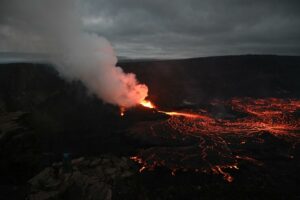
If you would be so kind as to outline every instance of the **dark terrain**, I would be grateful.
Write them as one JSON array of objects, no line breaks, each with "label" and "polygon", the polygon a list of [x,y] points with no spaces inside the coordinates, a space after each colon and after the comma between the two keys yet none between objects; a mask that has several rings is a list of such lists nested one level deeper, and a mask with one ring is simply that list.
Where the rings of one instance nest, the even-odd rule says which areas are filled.
[{"label": "dark terrain", "polygon": [[[170,118],[166,115],[140,106],[127,111],[124,117],[120,117],[120,108],[107,104],[89,94],[80,82],[65,82],[50,65],[42,64],[18,63],[18,64],[0,64],[0,199],[165,199],[300,199],[300,193],[296,184],[300,182],[300,155],[299,130],[294,130],[290,133],[278,136],[270,131],[259,131],[255,136],[246,138],[229,135],[224,139],[231,144],[224,151],[222,145],[215,147],[226,155],[252,155],[249,159],[240,159],[238,163],[239,170],[226,169],[224,173],[228,173],[235,179],[231,182],[224,180],[224,176],[219,173],[188,170],[181,170],[172,175],[172,164],[182,163],[175,157],[180,154],[189,155],[188,151],[194,154],[195,138],[189,135],[184,142],[172,139],[168,138],[175,135],[164,123]],[[211,101],[227,101],[233,98],[276,99],[300,99],[300,57],[292,56],[249,56],[230,56],[188,59],[184,60],[120,62],[119,65],[127,72],[135,73],[139,81],[149,86],[149,99],[162,110],[185,110],[194,111],[201,108],[213,113],[245,118],[245,113],[239,113],[222,106],[212,106]],[[142,156],[150,152],[161,153],[170,160],[152,170],[139,171],[140,165],[129,158],[138,155]],[[161,123],[156,130],[158,137],[147,134],[152,123]],[[291,114],[297,128],[299,124],[300,111],[299,107]],[[172,147],[173,154],[161,152]],[[246,145],[241,147],[241,138],[245,139]],[[199,167],[204,163],[197,160]],[[212,159],[220,158],[212,155]],[[213,137],[207,137],[207,142]]]}]

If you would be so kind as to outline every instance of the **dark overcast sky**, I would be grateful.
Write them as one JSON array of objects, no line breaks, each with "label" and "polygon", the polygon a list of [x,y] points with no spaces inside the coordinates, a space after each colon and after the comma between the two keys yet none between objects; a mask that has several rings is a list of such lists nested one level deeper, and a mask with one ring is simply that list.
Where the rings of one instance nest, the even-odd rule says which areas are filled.
[{"label": "dark overcast sky", "polygon": [[151,57],[156,58],[173,58],[207,56],[235,54],[271,54],[300,55],[300,0],[199,0],[80,0],[80,7],[83,8],[82,19],[84,23],[84,30],[104,36],[110,41],[116,50],[118,55],[135,58],[147,58]]},{"label": "dark overcast sky", "polygon": [[151,0],[147,1],[137,0],[87,0],[89,5],[86,9],[84,20],[86,30],[97,33],[106,37],[111,41],[119,54],[124,56],[145,57],[155,57],[159,56],[172,57],[184,57],[205,56],[229,54],[243,54],[247,53],[258,54],[287,54],[300,55],[300,1],[282,0],[202,0]]}]

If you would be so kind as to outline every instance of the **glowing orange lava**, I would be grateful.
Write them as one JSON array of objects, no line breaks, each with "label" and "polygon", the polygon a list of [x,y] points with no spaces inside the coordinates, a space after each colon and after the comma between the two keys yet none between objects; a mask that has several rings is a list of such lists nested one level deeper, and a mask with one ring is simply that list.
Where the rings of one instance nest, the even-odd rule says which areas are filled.
[{"label": "glowing orange lava", "polygon": [[[172,116],[181,116],[189,118],[201,118],[203,117],[202,115],[192,114],[194,113],[178,112],[172,111],[168,112],[168,111],[157,110],[158,112],[166,114]],[[156,109],[156,106],[151,102],[147,100],[143,100],[140,104],[145,107],[153,109]]]},{"label": "glowing orange lava", "polygon": [[[148,136],[152,140],[156,139],[162,146],[142,150],[135,156],[130,158],[141,165],[140,173],[145,170],[152,170],[163,166],[169,168],[172,172],[172,176],[177,171],[191,170],[190,171],[218,174],[222,176],[226,181],[231,182],[235,179],[231,176],[230,171],[239,169],[239,162],[247,162],[259,166],[264,165],[260,157],[256,158],[254,154],[248,153],[243,148],[250,145],[258,149],[264,145],[268,145],[266,141],[275,138],[282,139],[287,143],[291,144],[292,148],[287,151],[286,156],[291,159],[294,157],[293,152],[294,144],[300,143],[300,121],[299,117],[300,103],[300,99],[290,99],[268,98],[263,99],[245,98],[234,98],[230,100],[212,102],[211,105],[226,107],[227,110],[222,113],[224,117],[219,117],[217,113],[212,113],[207,110],[200,109],[179,111],[166,111],[158,110],[156,111],[171,116],[166,120],[145,123],[135,129],[137,135],[142,132],[143,138]],[[146,101],[141,104],[146,107],[155,108],[151,102]]]},{"label": "glowing orange lava", "polygon": [[179,112],[171,111],[173,112],[162,111],[158,111],[158,112],[166,114],[172,116],[180,116],[190,118],[203,118],[203,116],[196,114],[183,112]]},{"label": "glowing orange lava", "polygon": [[120,115],[123,117],[125,114],[125,108],[124,107],[120,107]]},{"label": "glowing orange lava", "polygon": [[153,108],[151,109],[156,108],[154,104],[151,102],[147,100],[143,100],[140,104],[145,107],[149,108]]}]

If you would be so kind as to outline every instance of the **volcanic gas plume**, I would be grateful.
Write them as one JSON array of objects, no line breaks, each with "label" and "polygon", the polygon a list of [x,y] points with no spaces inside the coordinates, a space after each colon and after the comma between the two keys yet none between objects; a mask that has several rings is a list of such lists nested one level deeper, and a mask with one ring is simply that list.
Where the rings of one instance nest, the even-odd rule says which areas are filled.
[{"label": "volcanic gas plume", "polygon": [[148,90],[147,86],[139,83],[134,74],[128,73],[124,73],[122,69],[116,66],[117,58],[113,49],[109,42],[102,37],[82,31],[82,24],[75,0],[42,0],[38,1],[34,0],[28,0],[25,2],[17,0],[3,0],[0,5],[0,26],[5,27],[4,39],[1,44],[8,47],[11,51],[18,52],[41,52],[49,55],[49,62],[53,64],[62,77],[70,81],[79,80],[88,88],[91,93],[95,94],[105,102],[117,105],[124,108],[130,107],[138,104],[147,97]]}]

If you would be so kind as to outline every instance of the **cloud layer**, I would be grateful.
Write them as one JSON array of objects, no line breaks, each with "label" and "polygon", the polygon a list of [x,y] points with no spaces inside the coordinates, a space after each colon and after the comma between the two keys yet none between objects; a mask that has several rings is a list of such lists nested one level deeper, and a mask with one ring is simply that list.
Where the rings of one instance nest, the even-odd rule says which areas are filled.
[{"label": "cloud layer", "polygon": [[295,0],[286,1],[274,0],[251,0],[253,1],[229,0],[220,1],[214,0],[175,0],[169,1],[153,0],[149,1],[129,0],[124,0],[120,1],[114,0],[107,1],[103,0],[89,0],[88,3],[90,7],[86,9],[85,22],[85,27],[87,31],[98,33],[105,36],[111,40],[115,46],[120,55],[135,57],[159,57],[163,56],[170,57],[186,57],[231,54],[239,54],[250,53],[259,54],[263,53],[268,54],[300,54],[300,11],[300,2]]},{"label": "cloud layer", "polygon": [[[138,58],[150,57],[155,58],[172,58],[250,53],[255,54],[277,54],[300,55],[300,11],[300,2],[296,0],[283,1],[279,0],[254,0],[250,1],[236,0],[226,0],[222,1],[212,0],[171,0],[147,0],[143,1],[137,0],[80,0],[77,2],[83,11],[79,13],[82,22],[84,31],[106,37],[110,40],[119,56]],[[16,31],[11,29],[9,23],[0,27],[0,38],[14,37],[18,43],[25,43],[24,46],[28,45]],[[6,43],[4,39],[0,39],[1,50],[14,50],[14,45]],[[39,46],[39,38],[33,36],[30,43]],[[8,11],[1,12],[3,16]]]}]

